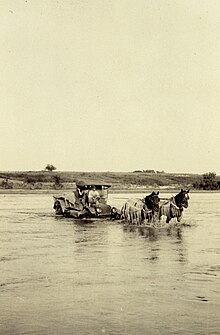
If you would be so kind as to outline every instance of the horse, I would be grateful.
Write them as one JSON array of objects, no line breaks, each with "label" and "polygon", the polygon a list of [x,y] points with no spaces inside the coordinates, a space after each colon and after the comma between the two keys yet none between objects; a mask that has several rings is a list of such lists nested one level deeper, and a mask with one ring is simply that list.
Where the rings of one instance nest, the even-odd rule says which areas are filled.
[{"label": "horse", "polygon": [[160,205],[159,207],[160,199],[158,195],[159,195],[159,191],[156,193],[153,191],[150,195],[146,196],[144,200],[145,204],[145,211],[147,210],[148,212],[151,211],[151,215],[150,216],[149,221],[156,221],[159,215],[159,211]]},{"label": "horse", "polygon": [[180,222],[182,218],[184,208],[188,208],[189,192],[191,190],[185,190],[181,189],[181,191],[176,195],[172,197],[160,207],[159,212],[159,219],[160,221],[162,216],[166,216],[166,223],[169,223],[172,218],[177,218],[177,221]]},{"label": "horse", "polygon": [[140,199],[130,199],[122,206],[121,211],[121,219],[123,219],[128,222],[134,224],[134,223],[139,224],[141,224],[143,216],[142,212],[144,208],[144,201]]},{"label": "horse", "polygon": [[181,189],[181,191],[175,196],[175,200],[177,207],[182,208],[188,208],[189,192],[191,190],[185,190]]},{"label": "horse", "polygon": [[140,225],[144,220],[151,221],[155,218],[155,213],[159,213],[159,202],[160,200],[158,196],[159,192],[155,193],[156,192],[152,192],[149,196],[147,196],[143,199],[133,200],[135,199],[130,199],[122,206],[121,213],[121,218],[130,223],[136,223]]}]

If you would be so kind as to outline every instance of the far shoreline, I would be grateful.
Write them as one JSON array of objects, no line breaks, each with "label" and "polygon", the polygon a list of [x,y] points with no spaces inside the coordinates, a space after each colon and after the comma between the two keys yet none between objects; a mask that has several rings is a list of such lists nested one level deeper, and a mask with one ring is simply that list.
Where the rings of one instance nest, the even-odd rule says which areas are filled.
[{"label": "far shoreline", "polygon": [[[52,195],[56,195],[54,196],[65,194],[73,192],[72,191],[71,189],[64,189],[60,190],[52,189],[37,189],[33,190],[29,189],[0,189],[0,195]],[[109,190],[109,194],[130,194],[128,193],[135,194],[150,193],[154,190],[158,191],[161,193],[177,193],[180,191],[181,187],[179,188],[174,188],[176,189],[170,188],[165,188],[161,189],[157,188],[153,189],[154,188],[136,189],[111,189]],[[189,191],[191,192],[189,193],[219,193],[220,191],[220,190],[199,190],[193,189]]]}]

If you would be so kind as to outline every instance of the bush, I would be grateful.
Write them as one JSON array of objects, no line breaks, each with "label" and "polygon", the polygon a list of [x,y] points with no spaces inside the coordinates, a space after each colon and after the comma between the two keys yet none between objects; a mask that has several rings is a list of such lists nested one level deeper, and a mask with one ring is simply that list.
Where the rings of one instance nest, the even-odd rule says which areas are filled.
[{"label": "bush", "polygon": [[7,189],[13,189],[13,183],[7,179],[6,179],[2,181],[1,186],[2,188]]},{"label": "bush", "polygon": [[53,185],[55,189],[59,189],[63,188],[63,185],[61,181],[61,177],[57,175],[55,176],[54,177],[54,184]]}]

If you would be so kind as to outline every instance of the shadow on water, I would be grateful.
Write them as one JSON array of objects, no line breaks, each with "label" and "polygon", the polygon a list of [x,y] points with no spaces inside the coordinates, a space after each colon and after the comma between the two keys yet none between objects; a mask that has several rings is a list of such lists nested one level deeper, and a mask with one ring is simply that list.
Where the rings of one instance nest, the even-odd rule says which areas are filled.
[{"label": "shadow on water", "polygon": [[79,226],[86,226],[90,227],[95,226],[98,224],[102,224],[107,223],[106,220],[98,218],[99,219],[93,218],[78,219],[74,218],[67,218],[61,215],[55,215],[54,217],[59,223],[59,221],[64,223],[67,224]]}]

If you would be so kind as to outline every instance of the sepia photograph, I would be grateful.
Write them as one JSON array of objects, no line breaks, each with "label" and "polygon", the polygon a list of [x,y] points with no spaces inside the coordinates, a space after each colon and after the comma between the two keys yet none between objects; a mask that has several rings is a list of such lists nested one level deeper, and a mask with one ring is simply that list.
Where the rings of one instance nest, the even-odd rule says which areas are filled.
[{"label": "sepia photograph", "polygon": [[0,222],[0,335],[220,335],[220,53],[220,0],[0,0]]}]

